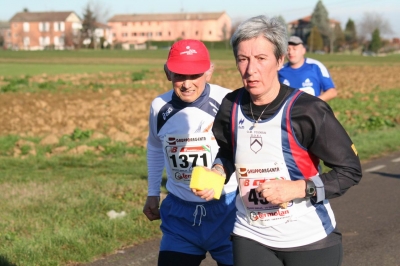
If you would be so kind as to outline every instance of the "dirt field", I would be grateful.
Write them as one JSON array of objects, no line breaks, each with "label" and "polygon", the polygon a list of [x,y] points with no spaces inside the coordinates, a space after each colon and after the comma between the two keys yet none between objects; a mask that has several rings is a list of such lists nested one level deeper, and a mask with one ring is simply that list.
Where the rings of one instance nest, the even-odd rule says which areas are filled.
[{"label": "dirt field", "polygon": [[[161,71],[157,73],[148,73],[144,79],[132,82],[131,73],[117,73],[46,76],[35,76],[30,78],[30,82],[46,82],[60,80],[68,81],[68,85],[63,87],[70,86],[71,90],[61,92],[57,91],[51,91],[27,93],[0,93],[0,135],[14,134],[22,136],[31,136],[44,137],[51,135],[59,137],[65,134],[71,134],[77,128],[84,130],[92,130],[107,136],[115,140],[128,142],[132,145],[145,146],[148,127],[147,122],[149,107],[151,100],[163,91],[167,91],[171,87]],[[353,92],[369,92],[375,89],[385,90],[400,87],[400,66],[347,66],[345,67],[336,67],[329,69],[338,89],[339,97],[346,98],[353,97]],[[241,81],[236,69],[227,69],[214,72],[212,82],[233,89],[240,87]],[[74,86],[83,86],[88,89],[73,90]],[[0,76],[0,87],[7,83]],[[116,88],[109,88],[116,84],[120,85]],[[101,88],[94,88],[101,83]]]}]

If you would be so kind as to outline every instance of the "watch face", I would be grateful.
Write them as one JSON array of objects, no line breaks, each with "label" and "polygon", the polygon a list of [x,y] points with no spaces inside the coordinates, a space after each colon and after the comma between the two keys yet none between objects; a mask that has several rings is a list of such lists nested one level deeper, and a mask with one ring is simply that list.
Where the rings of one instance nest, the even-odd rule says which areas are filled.
[{"label": "watch face", "polygon": [[315,185],[312,180],[307,180],[306,183],[306,198],[310,198],[311,197],[315,194],[316,190]]}]

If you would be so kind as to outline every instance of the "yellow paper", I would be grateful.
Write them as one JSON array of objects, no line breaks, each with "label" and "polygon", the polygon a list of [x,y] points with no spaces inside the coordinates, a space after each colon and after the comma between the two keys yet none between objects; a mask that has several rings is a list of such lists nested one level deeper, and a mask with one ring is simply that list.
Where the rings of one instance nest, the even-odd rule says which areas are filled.
[{"label": "yellow paper", "polygon": [[223,187],[225,180],[226,179],[222,176],[201,166],[195,166],[193,169],[191,178],[190,187],[199,190],[210,189],[214,189],[214,199],[219,199],[221,195]]}]

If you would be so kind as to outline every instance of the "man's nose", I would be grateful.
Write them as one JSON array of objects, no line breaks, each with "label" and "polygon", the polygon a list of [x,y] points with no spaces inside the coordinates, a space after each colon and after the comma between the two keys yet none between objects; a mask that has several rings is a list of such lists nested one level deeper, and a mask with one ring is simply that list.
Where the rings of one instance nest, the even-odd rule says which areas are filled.
[{"label": "man's nose", "polygon": [[192,84],[192,80],[188,77],[186,77],[183,81],[182,86],[186,88],[190,88]]}]

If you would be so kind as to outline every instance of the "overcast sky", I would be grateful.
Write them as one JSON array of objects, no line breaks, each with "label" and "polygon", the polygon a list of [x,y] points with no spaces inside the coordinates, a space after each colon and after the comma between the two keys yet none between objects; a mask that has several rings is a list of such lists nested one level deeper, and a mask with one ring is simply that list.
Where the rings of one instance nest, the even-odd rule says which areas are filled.
[{"label": "overcast sky", "polygon": [[[83,0],[0,0],[0,20],[9,20],[15,13],[20,12],[25,8],[32,12],[47,11],[75,11],[81,18],[82,16],[84,7],[89,3],[102,7],[102,10],[110,17],[116,14],[149,13],[204,12],[215,12],[226,11],[233,21],[243,20],[252,16],[261,15],[274,16],[281,15],[287,22],[310,15],[316,6],[317,0],[204,0],[149,0],[145,1],[141,0],[91,0],[87,1]],[[400,37],[400,0],[324,0],[322,1],[328,12],[330,18],[340,21],[343,29],[349,18],[355,21],[356,26],[366,12],[373,12],[379,14],[388,21],[394,33],[384,37]]]}]

